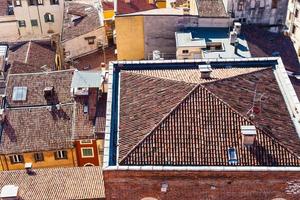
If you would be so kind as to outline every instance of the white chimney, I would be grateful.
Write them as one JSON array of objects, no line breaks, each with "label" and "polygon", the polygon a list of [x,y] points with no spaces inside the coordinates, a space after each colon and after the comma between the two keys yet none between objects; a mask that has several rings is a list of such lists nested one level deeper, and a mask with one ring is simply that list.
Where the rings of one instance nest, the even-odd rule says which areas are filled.
[{"label": "white chimney", "polygon": [[257,134],[256,129],[256,127],[252,125],[244,125],[246,126],[241,126],[242,140],[243,145],[247,146],[252,145],[253,145]]},{"label": "white chimney", "polygon": [[237,41],[237,35],[236,31],[231,31],[230,34],[230,39],[229,37],[230,41],[230,44],[235,44]]},{"label": "white chimney", "polygon": [[27,174],[31,174],[32,172],[32,163],[25,163],[25,169]]},{"label": "white chimney", "polygon": [[153,56],[153,60],[160,60],[161,58],[161,54],[159,50],[154,50],[152,53]]},{"label": "white chimney", "polygon": [[20,199],[18,197],[18,193],[19,187],[14,185],[6,185],[4,186],[3,186],[1,190],[0,197],[3,200],[16,200]]},{"label": "white chimney", "polygon": [[201,75],[201,78],[206,79],[212,78],[210,77],[212,70],[211,65],[209,64],[205,64],[207,65],[198,65]]},{"label": "white chimney", "polygon": [[234,30],[237,34],[238,36],[241,32],[241,23],[237,22],[234,22]]}]

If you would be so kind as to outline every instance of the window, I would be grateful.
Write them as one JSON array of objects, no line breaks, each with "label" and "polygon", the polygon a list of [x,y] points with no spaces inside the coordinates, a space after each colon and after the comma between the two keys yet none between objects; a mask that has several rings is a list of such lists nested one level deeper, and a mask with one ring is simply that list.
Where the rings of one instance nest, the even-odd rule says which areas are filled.
[{"label": "window", "polygon": [[83,158],[90,157],[94,157],[94,152],[92,147],[88,147],[90,148],[81,148],[81,154]]},{"label": "window", "polygon": [[189,52],[189,50],[182,50],[183,55],[184,54],[188,54]]},{"label": "window", "polygon": [[59,5],[59,0],[50,0],[50,4],[53,5]]},{"label": "window", "polygon": [[31,20],[31,26],[34,26],[32,27],[37,26],[38,26],[38,21],[36,20]]},{"label": "window", "polygon": [[23,155],[16,155],[18,154],[10,156],[9,156],[11,164],[24,163],[24,160]]},{"label": "window", "polygon": [[44,16],[45,22],[54,22],[54,15],[50,14],[51,13],[46,13]]},{"label": "window", "polygon": [[37,4],[39,5],[43,5],[43,0],[37,0]]},{"label": "window", "polygon": [[84,139],[86,140],[80,140],[80,144],[92,144],[92,140],[88,139]]},{"label": "window", "polygon": [[14,2],[14,6],[16,7],[19,6],[23,6],[21,4],[21,0],[15,0]]},{"label": "window", "polygon": [[26,27],[26,23],[25,20],[20,20],[18,21],[19,27]]},{"label": "window", "polygon": [[292,27],[292,30],[291,30],[294,35],[296,31],[296,26],[294,24]]},{"label": "window", "polygon": [[40,153],[34,153],[34,158],[36,162],[44,161],[44,157],[42,152],[38,152]]},{"label": "window", "polygon": [[28,0],[28,4],[29,6],[36,5],[36,0]]},{"label": "window", "polygon": [[67,159],[67,151],[61,150],[60,151],[56,151],[54,154],[56,160],[63,159]]},{"label": "window", "polygon": [[88,112],[88,104],[85,103],[83,106],[83,110],[84,114],[87,114]]},{"label": "window", "polygon": [[91,36],[89,37],[84,37],[86,38],[84,39],[88,41],[88,45],[89,43],[90,45],[95,43],[95,40],[96,36]]},{"label": "window", "polygon": [[12,100],[15,101],[25,101],[27,96],[27,87],[14,87],[13,90],[13,95]]},{"label": "window", "polygon": [[295,17],[298,18],[299,14],[299,10],[297,8],[295,11]]},{"label": "window", "polygon": [[229,148],[228,151],[228,161],[230,165],[234,165],[237,164],[237,156],[235,148]]},{"label": "window", "polygon": [[276,9],[277,7],[277,5],[278,1],[276,0],[272,0],[272,6],[271,4],[272,9]]},{"label": "window", "polygon": [[238,11],[243,11],[244,7],[244,0],[240,0],[238,3]]}]

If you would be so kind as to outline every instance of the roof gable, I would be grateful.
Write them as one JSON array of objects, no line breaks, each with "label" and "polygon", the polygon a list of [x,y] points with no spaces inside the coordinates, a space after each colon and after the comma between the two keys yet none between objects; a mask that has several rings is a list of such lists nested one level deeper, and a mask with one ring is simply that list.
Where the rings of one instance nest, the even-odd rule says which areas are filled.
[{"label": "roof gable", "polygon": [[300,160],[292,153],[261,129],[257,130],[258,134],[254,145],[247,147],[242,145],[240,129],[241,125],[250,125],[252,123],[223,101],[202,86],[200,84],[149,134],[122,160],[120,164],[131,165],[187,165],[192,166],[196,165],[223,166],[229,165],[227,152],[229,148],[235,148],[237,152],[238,161],[236,165],[243,166],[251,166],[255,165],[260,166],[300,166]]}]

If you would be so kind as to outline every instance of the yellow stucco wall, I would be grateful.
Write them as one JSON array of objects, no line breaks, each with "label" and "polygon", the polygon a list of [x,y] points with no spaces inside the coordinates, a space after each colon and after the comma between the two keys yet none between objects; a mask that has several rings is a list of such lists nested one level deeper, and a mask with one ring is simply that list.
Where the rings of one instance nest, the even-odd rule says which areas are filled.
[{"label": "yellow stucco wall", "polygon": [[144,59],[144,17],[142,16],[127,16],[125,17],[116,17],[115,21],[116,31],[116,42],[117,46],[118,60],[137,60]]},{"label": "yellow stucco wall", "polygon": [[43,152],[44,156],[44,161],[38,162],[35,161],[33,152],[27,153],[23,153],[24,159],[24,163],[12,164],[10,162],[9,155],[2,155],[0,156],[2,163],[3,169],[1,166],[0,170],[17,170],[24,169],[24,164],[27,163],[32,163],[33,170],[35,168],[41,168],[62,167],[70,167],[77,166],[77,162],[75,149],[69,149],[67,150],[68,154],[67,159],[65,159],[55,160],[54,153],[54,151],[51,151]]},{"label": "yellow stucco wall", "polygon": [[107,10],[103,12],[104,18],[104,20],[112,19],[114,15],[114,10]]},{"label": "yellow stucco wall", "polygon": [[156,4],[157,7],[160,8],[166,8],[167,4],[166,1],[157,1]]}]

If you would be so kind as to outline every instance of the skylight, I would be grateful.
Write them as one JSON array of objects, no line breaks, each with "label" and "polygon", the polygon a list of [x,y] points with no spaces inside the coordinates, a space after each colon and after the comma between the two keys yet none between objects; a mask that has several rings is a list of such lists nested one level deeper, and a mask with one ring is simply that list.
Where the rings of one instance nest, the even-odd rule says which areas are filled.
[{"label": "skylight", "polygon": [[15,101],[25,101],[27,96],[27,87],[14,87],[13,90],[13,95],[12,100]]},{"label": "skylight", "polygon": [[234,148],[229,148],[228,151],[228,161],[230,165],[233,165],[237,164],[237,156],[236,149]]}]

